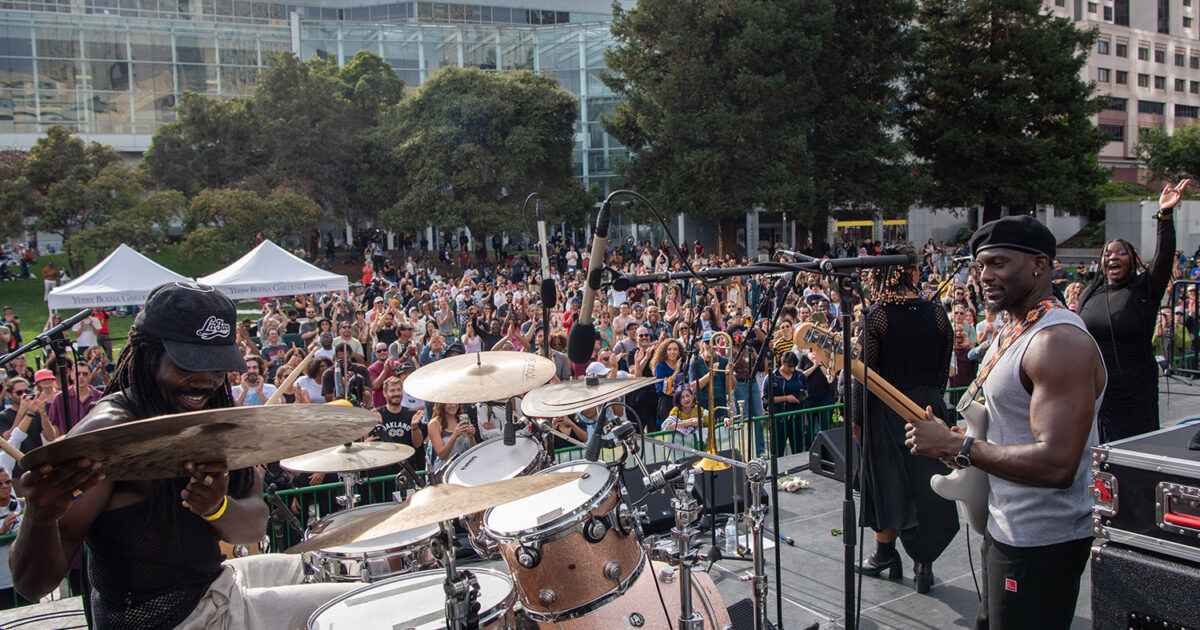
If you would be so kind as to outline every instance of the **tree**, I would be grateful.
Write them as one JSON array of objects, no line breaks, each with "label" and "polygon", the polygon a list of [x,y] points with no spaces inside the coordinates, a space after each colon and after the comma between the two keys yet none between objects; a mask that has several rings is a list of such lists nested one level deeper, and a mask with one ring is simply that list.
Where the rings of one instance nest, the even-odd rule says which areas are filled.
[{"label": "tree", "polygon": [[719,220],[725,233],[754,206],[792,211],[811,217],[813,205],[813,156],[808,145],[818,98],[813,61],[820,52],[819,32],[830,19],[830,2],[823,0],[685,2],[643,0],[634,9],[615,9],[612,32],[617,44],[606,53],[607,64],[616,74],[602,74],[602,81],[622,98],[611,116],[601,119],[605,129],[630,149],[629,160],[618,168],[631,185],[667,213],[683,212]]},{"label": "tree", "polygon": [[814,65],[818,94],[808,146],[813,158],[814,201],[813,226],[822,226],[834,208],[863,209],[893,213],[906,211],[919,192],[905,142],[898,132],[901,121],[899,114],[902,99],[901,82],[913,59],[919,42],[912,24],[917,10],[914,0],[861,0],[854,2],[832,2],[833,14],[822,34],[822,43]]},{"label": "tree", "polygon": [[25,230],[25,219],[22,209],[28,202],[28,188],[19,182],[21,168],[28,154],[21,151],[8,150],[0,152],[0,240],[18,239],[23,237]]},{"label": "tree", "polygon": [[174,190],[150,192],[134,199],[133,203],[115,208],[111,211],[107,221],[87,227],[79,231],[73,239],[81,248],[91,251],[101,252],[108,251],[123,243],[140,251],[153,251],[165,241],[167,228],[182,219],[187,206],[187,200],[181,192]]},{"label": "tree", "polygon": [[76,241],[76,235],[87,228],[109,222],[114,214],[122,212],[136,204],[142,191],[133,172],[122,164],[120,157],[112,148],[94,143],[87,145],[63,126],[55,125],[47,129],[46,135],[39,139],[15,173],[17,177],[10,181],[5,192],[9,199],[19,203],[24,216],[34,230],[59,235],[62,239],[69,273],[76,275],[82,271],[85,245]]},{"label": "tree", "polygon": [[256,139],[259,130],[244,100],[218,99],[193,92],[184,92],[175,108],[176,120],[161,126],[153,136],[149,149],[144,153],[140,169],[151,185],[160,190],[178,190],[189,198],[206,188],[223,188],[245,184],[249,174],[263,168],[263,153]]},{"label": "tree", "polygon": [[1000,217],[1002,208],[1029,209],[1040,202],[1083,211],[1095,205],[1095,186],[1108,177],[1096,158],[1105,141],[1089,119],[1105,102],[1093,95],[1093,86],[1078,78],[1097,32],[1078,30],[1073,23],[1043,12],[1041,0],[927,0],[918,17],[925,38],[909,85],[907,129],[913,153],[924,162],[920,167],[932,182],[924,198],[931,204],[947,206],[982,205],[985,221]]},{"label": "tree", "polygon": [[491,73],[471,68],[445,67],[432,76],[402,103],[383,130],[379,146],[394,146],[393,159],[401,166],[399,200],[383,214],[384,225],[392,229],[419,229],[428,226],[467,226],[475,237],[523,228],[518,209],[529,192],[538,191],[545,199],[546,212],[559,220],[578,221],[593,203],[580,182],[573,177],[572,156],[579,103],[551,77],[530,72]]},{"label": "tree", "polygon": [[1143,130],[1135,150],[1147,169],[1147,182],[1163,180],[1174,181],[1185,178],[1196,178],[1200,172],[1200,125],[1177,127],[1171,136],[1155,127],[1151,127]]},{"label": "tree", "polygon": [[276,188],[265,198],[252,191],[229,189],[204,189],[191,200],[184,222],[185,232],[181,249],[189,257],[201,254],[216,255],[227,261],[253,247],[259,238],[281,241],[287,237],[305,235],[315,228],[324,214],[320,206],[306,196],[286,188]]}]

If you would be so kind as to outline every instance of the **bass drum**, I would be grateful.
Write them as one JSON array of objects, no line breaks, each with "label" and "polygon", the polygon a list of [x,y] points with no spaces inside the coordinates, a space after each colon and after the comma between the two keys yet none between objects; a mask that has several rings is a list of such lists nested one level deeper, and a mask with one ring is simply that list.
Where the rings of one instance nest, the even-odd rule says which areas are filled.
[{"label": "bass drum", "polygon": [[[632,587],[618,597],[594,606],[578,611],[579,615],[567,620],[551,622],[531,620],[530,625],[543,630],[591,630],[605,628],[639,628],[645,630],[677,630],[681,606],[681,595],[676,572],[666,563],[647,561]],[[695,613],[701,616],[705,630],[723,630],[731,625],[731,621],[715,584],[707,573],[692,571],[692,603]]]},{"label": "bass drum", "polygon": [[[308,630],[445,630],[445,611],[446,597],[443,587],[445,573],[439,570],[422,572],[390,579],[349,592],[326,604],[313,613],[308,622]],[[480,630],[512,630],[516,628],[513,615],[514,595],[512,579],[502,573],[487,569],[465,569],[478,581],[479,626]]]},{"label": "bass drum", "polygon": [[[517,436],[514,446],[504,446],[502,438],[495,438],[481,443],[464,452],[449,463],[443,471],[442,478],[444,482],[464,486],[473,486],[533,474],[543,469],[547,464],[546,452],[538,441],[528,436]],[[468,532],[471,545],[481,557],[494,560],[499,558],[495,542],[482,535],[481,529],[483,512],[462,516],[459,521]]]},{"label": "bass drum", "polygon": [[[435,524],[370,539],[304,553],[302,559],[312,582],[375,582],[400,575],[428,569],[437,565],[432,553],[431,544],[433,538],[439,531],[439,526]],[[396,508],[393,502],[359,507],[334,513],[316,522],[305,533],[306,540],[330,527],[372,514],[379,510]]]}]

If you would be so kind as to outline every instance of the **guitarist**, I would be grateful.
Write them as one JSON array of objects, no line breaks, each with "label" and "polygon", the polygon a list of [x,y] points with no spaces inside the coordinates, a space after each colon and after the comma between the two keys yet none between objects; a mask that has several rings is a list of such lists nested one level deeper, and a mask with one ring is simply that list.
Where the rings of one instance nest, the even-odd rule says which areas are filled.
[{"label": "guitarist", "polygon": [[964,401],[982,392],[989,417],[987,435],[976,440],[950,429],[927,412],[925,421],[906,425],[906,443],[913,453],[937,458],[960,467],[975,466],[989,474],[988,523],[983,545],[983,595],[975,629],[1067,628],[1071,624],[1091,541],[1090,447],[1097,444],[1096,419],[1107,379],[1099,350],[1080,318],[1053,298],[1051,266],[1057,241],[1046,227],[1029,216],[1010,216],[985,224],[970,240],[987,306],[1008,311],[1008,323],[999,333]]}]

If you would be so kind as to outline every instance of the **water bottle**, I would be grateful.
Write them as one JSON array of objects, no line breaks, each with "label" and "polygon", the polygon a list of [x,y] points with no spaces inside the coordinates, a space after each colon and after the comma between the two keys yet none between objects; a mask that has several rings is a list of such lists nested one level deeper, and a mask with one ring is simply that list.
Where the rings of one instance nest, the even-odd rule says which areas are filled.
[{"label": "water bottle", "polygon": [[734,516],[730,516],[726,522],[724,530],[724,544],[723,551],[728,554],[735,555],[738,553],[738,533],[737,520]]}]

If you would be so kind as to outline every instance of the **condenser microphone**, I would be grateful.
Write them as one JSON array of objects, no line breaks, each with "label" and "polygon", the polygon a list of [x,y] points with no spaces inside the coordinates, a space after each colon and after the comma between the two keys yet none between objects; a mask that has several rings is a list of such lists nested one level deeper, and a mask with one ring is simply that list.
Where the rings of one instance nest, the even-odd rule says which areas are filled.
[{"label": "condenser microphone", "polygon": [[601,275],[608,234],[611,205],[610,199],[606,199],[598,213],[589,261],[587,281],[583,291],[582,306],[579,318],[571,327],[568,343],[568,356],[573,363],[582,364],[589,362],[595,346],[596,332],[592,316],[596,293],[601,286]]},{"label": "condenser microphone", "polygon": [[514,407],[513,398],[511,397],[506,401],[505,408],[505,413],[506,417],[503,429],[503,444],[506,446],[515,446],[516,431],[517,427],[514,421]]},{"label": "condenser microphone", "polygon": [[596,423],[592,434],[588,439],[585,450],[585,459],[590,462],[598,462],[602,444],[602,437],[605,427],[604,414],[600,413],[597,418]]}]

